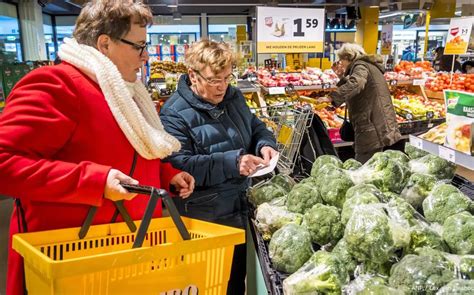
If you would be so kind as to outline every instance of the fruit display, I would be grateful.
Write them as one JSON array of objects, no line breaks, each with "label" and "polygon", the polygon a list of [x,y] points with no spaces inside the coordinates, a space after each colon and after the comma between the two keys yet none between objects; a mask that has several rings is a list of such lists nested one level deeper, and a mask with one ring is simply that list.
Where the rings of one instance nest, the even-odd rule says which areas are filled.
[{"label": "fruit display", "polygon": [[474,74],[462,74],[456,73],[452,74],[452,79],[450,73],[440,72],[434,77],[426,81],[425,88],[432,91],[437,92],[442,91],[445,89],[458,90],[470,92],[474,92]]},{"label": "fruit display", "polygon": [[256,102],[253,97],[253,93],[245,93],[243,95],[246,101],[247,106],[252,109],[258,108],[259,107],[257,103]]},{"label": "fruit display", "polygon": [[392,98],[392,102],[394,106],[396,112],[398,116],[407,120],[422,120],[440,118],[445,118],[445,109],[444,105],[436,101],[425,99],[423,96],[415,94],[407,94],[399,95],[395,94]]},{"label": "fruit display", "polygon": [[318,100],[309,98],[302,97],[303,101],[297,103],[297,105],[302,106],[303,104],[307,104],[311,105],[314,113],[322,120],[325,125],[327,129],[334,128],[338,129],[342,126],[343,120],[338,115],[336,111],[337,109],[327,100]]},{"label": "fruit display", "polygon": [[394,71],[389,71],[384,74],[386,80],[392,80],[405,81],[413,79],[424,79],[430,77],[434,75],[433,69],[430,62],[426,61],[423,62],[419,61],[415,63],[408,61],[402,61],[394,67]]},{"label": "fruit display", "polygon": [[164,78],[165,74],[168,73],[185,73],[187,72],[187,68],[184,64],[184,63],[179,62],[177,63],[173,61],[155,61],[151,63],[150,68],[150,78]]},{"label": "fruit display", "polygon": [[334,87],[339,80],[336,74],[331,70],[327,70],[323,71],[318,68],[310,68],[308,67],[300,72],[289,73],[274,71],[270,71],[264,68],[260,68],[257,72],[258,77],[258,81],[262,86],[269,87],[284,87],[290,84],[297,86],[304,86],[321,85],[325,84]]}]

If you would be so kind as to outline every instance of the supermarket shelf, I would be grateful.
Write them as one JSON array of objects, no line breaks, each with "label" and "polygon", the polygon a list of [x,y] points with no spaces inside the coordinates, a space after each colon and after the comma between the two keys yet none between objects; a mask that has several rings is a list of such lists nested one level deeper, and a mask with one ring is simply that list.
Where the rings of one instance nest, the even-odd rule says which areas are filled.
[{"label": "supermarket shelf", "polygon": [[413,135],[410,135],[409,138],[412,145],[423,150],[455,163],[456,164],[464,167],[471,170],[474,170],[474,157],[469,155],[452,149],[423,139]]},{"label": "supermarket shelf", "polygon": [[[294,89],[297,91],[308,91],[312,90],[327,91],[332,91],[336,89],[337,88],[332,87],[326,88],[328,87],[323,87],[323,85],[311,85],[309,86],[294,86]],[[270,88],[286,88],[284,87],[270,87],[260,86],[262,90],[266,93],[270,93]]]},{"label": "supermarket shelf", "polygon": [[254,93],[260,91],[259,85],[257,85],[249,81],[245,80],[238,80],[237,83],[237,88],[239,88],[240,89],[242,93]]},{"label": "supermarket shelf", "polygon": [[246,93],[255,93],[259,91],[259,88],[257,87],[253,87],[251,88],[239,88],[241,92],[245,94]]}]

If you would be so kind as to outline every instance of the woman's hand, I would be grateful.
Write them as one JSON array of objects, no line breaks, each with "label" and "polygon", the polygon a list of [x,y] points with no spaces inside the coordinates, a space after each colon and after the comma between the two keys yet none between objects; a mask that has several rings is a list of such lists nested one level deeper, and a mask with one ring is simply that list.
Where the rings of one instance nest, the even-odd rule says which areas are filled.
[{"label": "woman's hand", "polygon": [[170,184],[174,186],[179,194],[180,197],[185,198],[189,197],[192,193],[194,189],[195,185],[195,180],[193,176],[186,172],[181,172],[177,174],[171,179]]},{"label": "woman's hand", "polygon": [[261,148],[260,153],[261,154],[264,161],[263,165],[264,164],[266,166],[270,164],[270,160],[278,154],[278,152],[271,147],[269,146],[265,146]]},{"label": "woman's hand", "polygon": [[262,158],[252,155],[248,154],[241,156],[239,163],[239,169],[240,175],[247,176],[251,174],[256,171],[258,165],[264,165],[264,161]]},{"label": "woman's hand", "polygon": [[339,60],[338,62],[334,62],[331,68],[339,78],[342,78],[346,70],[342,63]]},{"label": "woman's hand", "polygon": [[130,193],[124,188],[120,184],[121,182],[124,183],[137,185],[139,182],[118,170],[114,169],[111,169],[108,174],[104,191],[104,198],[109,199],[113,201],[126,200],[131,200],[138,194],[134,193]]}]

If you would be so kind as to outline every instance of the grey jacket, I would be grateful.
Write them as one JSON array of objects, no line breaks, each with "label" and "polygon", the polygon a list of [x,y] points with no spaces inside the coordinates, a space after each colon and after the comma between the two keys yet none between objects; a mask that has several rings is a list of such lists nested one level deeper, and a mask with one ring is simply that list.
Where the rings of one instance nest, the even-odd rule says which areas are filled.
[{"label": "grey jacket", "polygon": [[344,77],[338,84],[338,89],[330,94],[334,105],[339,106],[345,102],[347,106],[350,120],[354,128],[355,134],[354,148],[356,153],[364,153],[392,145],[401,139],[397,121],[388,86],[383,75],[384,69],[379,58],[375,56],[365,56],[352,62],[349,66]]}]

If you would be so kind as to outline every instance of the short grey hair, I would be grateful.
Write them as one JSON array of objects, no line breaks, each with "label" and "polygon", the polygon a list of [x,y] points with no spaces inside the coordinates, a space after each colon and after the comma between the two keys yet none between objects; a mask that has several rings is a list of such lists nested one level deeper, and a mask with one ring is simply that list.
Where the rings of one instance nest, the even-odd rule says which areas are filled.
[{"label": "short grey hair", "polygon": [[362,57],[366,55],[365,51],[360,45],[351,43],[344,43],[341,48],[336,52],[338,59],[346,60],[350,62],[351,62]]}]

